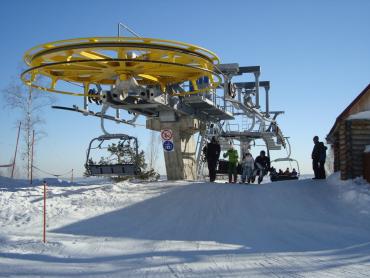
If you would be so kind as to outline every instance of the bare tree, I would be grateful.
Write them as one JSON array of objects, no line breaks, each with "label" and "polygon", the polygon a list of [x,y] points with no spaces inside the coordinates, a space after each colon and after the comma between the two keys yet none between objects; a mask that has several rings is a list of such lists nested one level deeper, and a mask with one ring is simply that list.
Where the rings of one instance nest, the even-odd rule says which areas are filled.
[{"label": "bare tree", "polygon": [[[35,135],[35,141],[34,145],[43,137],[47,134],[42,130],[42,126],[45,122],[44,117],[41,116],[44,108],[51,105],[54,101],[55,97],[49,93],[44,92],[25,85],[18,79],[13,79],[3,91],[4,102],[6,107],[16,110],[20,113],[17,122],[22,121],[22,126],[21,130],[23,139],[22,158],[26,160],[26,165],[23,167],[26,171],[28,179],[30,178],[32,150],[32,134],[34,129]],[[34,154],[36,153],[34,149]]]},{"label": "bare tree", "polygon": [[157,171],[157,165],[156,163],[158,159],[160,144],[161,142],[160,135],[159,133],[155,131],[151,131],[150,138],[150,143],[148,147],[148,163],[149,169],[153,169]]}]

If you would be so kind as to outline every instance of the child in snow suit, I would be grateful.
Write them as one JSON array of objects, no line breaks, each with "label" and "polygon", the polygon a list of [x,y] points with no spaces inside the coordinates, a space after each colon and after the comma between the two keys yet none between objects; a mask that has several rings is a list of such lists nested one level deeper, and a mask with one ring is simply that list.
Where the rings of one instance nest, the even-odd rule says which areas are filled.
[{"label": "child in snow suit", "polygon": [[252,156],[249,152],[248,152],[244,154],[241,164],[242,164],[242,183],[245,183],[247,179],[247,183],[250,183],[254,168],[254,160]]},{"label": "child in snow suit", "polygon": [[236,183],[237,179],[237,171],[238,155],[237,151],[234,149],[233,145],[231,145],[229,150],[223,155],[224,158],[228,157],[228,169],[229,183],[233,182],[232,181],[232,177],[233,175],[234,179],[233,183]]}]

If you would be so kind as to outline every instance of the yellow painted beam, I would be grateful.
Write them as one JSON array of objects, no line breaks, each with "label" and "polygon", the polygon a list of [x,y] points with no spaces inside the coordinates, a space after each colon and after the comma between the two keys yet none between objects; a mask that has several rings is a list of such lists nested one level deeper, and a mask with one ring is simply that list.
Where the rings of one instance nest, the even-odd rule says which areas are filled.
[{"label": "yellow painted beam", "polygon": [[86,57],[86,58],[95,59],[109,59],[113,58],[96,52],[90,51],[82,51],[78,53],[81,54],[79,55]]},{"label": "yellow painted beam", "polygon": [[155,82],[159,82],[159,79],[154,76],[146,74],[138,74],[138,76],[144,78]]}]

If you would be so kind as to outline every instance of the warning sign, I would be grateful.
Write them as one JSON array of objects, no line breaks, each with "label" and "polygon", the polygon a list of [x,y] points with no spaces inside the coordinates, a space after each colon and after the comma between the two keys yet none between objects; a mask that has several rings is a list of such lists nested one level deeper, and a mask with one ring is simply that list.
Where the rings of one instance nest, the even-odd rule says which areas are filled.
[{"label": "warning sign", "polygon": [[173,138],[173,131],[170,129],[163,129],[165,130],[161,130],[161,136],[162,140],[167,141],[172,140]]}]

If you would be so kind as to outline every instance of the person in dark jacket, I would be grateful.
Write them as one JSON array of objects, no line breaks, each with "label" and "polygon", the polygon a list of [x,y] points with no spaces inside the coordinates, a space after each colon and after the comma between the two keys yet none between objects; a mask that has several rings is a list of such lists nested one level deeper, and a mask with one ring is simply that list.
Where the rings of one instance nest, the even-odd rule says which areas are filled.
[{"label": "person in dark jacket", "polygon": [[294,167],[291,174],[292,177],[297,177],[298,175],[298,173]]},{"label": "person in dark jacket", "polygon": [[319,169],[320,151],[320,144],[318,135],[313,137],[314,147],[311,155],[312,161],[312,165],[314,173],[314,178],[312,179],[319,179]]},{"label": "person in dark jacket", "polygon": [[209,172],[210,182],[214,182],[216,178],[216,171],[217,163],[219,159],[221,148],[220,150],[220,146],[215,137],[212,137],[211,142],[207,144],[206,151],[206,157],[208,165]]},{"label": "person in dark jacket", "polygon": [[325,169],[324,167],[326,159],[326,152],[327,148],[324,144],[323,142],[319,142],[319,150],[318,171],[318,178],[321,179],[326,179]]},{"label": "person in dark jacket", "polygon": [[268,156],[267,157],[265,151],[261,151],[259,156],[255,159],[255,163],[256,175],[258,175],[258,183],[259,185],[262,181],[264,176],[267,175],[267,174],[270,169],[270,160]]}]

